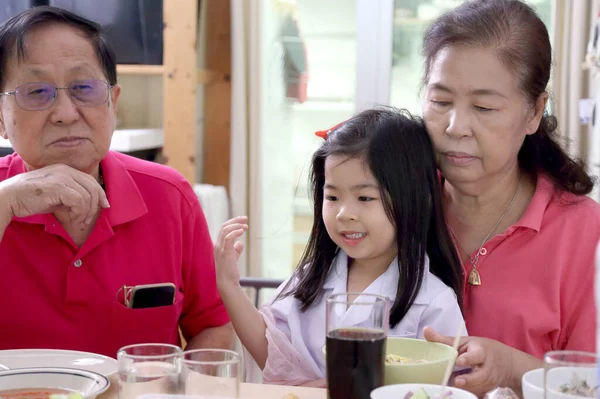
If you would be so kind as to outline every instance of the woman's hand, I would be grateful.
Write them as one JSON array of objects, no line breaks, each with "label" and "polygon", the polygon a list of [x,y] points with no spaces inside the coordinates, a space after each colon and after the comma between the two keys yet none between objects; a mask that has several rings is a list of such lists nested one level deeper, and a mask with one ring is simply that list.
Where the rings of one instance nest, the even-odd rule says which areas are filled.
[{"label": "woman's hand", "polygon": [[248,219],[245,215],[228,220],[224,223],[218,237],[214,250],[216,269],[216,274],[217,284],[220,291],[229,287],[238,285],[240,278],[238,266],[238,260],[244,248],[243,242],[235,241],[241,237],[248,228]]},{"label": "woman's hand", "polygon": [[[454,381],[454,386],[470,391],[479,397],[483,397],[488,392],[498,387],[507,387],[521,395],[521,377],[527,371],[541,366],[541,360],[533,357],[492,339],[476,337],[462,337],[458,349],[459,355],[456,362],[458,367],[471,367],[473,372],[457,376]],[[451,346],[455,338],[441,335],[427,326],[424,331],[425,339],[432,342],[439,342]]]},{"label": "woman's hand", "polygon": [[19,174],[0,183],[0,202],[7,205],[6,209],[0,210],[10,212],[10,217],[25,217],[40,214],[50,213],[61,210],[67,211],[72,222],[89,224],[93,222],[100,209],[109,207],[109,203],[102,187],[92,176],[65,165],[56,164],[26,173]]}]

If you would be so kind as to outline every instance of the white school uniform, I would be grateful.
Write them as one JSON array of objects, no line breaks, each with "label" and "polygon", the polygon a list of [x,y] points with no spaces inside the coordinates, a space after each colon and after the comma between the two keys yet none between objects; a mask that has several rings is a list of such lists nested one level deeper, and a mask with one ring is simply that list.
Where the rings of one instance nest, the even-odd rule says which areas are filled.
[{"label": "white school uniform", "polygon": [[[326,298],[330,295],[347,291],[348,256],[340,249],[324,285],[321,294],[307,311],[301,312],[301,302],[291,296],[269,302],[263,310],[263,314],[270,313],[268,317],[271,321],[267,323],[283,333],[299,354],[304,366],[312,371],[310,374],[324,379],[326,368],[325,358],[322,351],[326,341]],[[412,306],[402,320],[394,328],[390,327],[388,336],[395,336],[413,338],[423,338],[423,327],[430,326],[439,333],[454,336],[458,330],[460,325],[464,326],[463,318],[454,291],[429,271],[429,261],[427,257],[422,285]],[[396,257],[387,270],[362,292],[388,296],[393,301],[396,296],[399,273]],[[345,326],[359,326],[368,316],[360,312],[358,306],[354,308],[350,306],[344,316],[352,321]],[[281,368],[280,363],[268,365],[270,361],[277,362],[282,359],[271,359],[271,349],[265,368],[265,379],[268,368],[270,374],[277,373]],[[270,380],[286,383],[286,375],[276,376],[270,375]],[[278,294],[285,287],[285,283],[278,290]],[[269,345],[273,345],[273,339],[269,339]],[[466,335],[466,330],[462,332]]]}]

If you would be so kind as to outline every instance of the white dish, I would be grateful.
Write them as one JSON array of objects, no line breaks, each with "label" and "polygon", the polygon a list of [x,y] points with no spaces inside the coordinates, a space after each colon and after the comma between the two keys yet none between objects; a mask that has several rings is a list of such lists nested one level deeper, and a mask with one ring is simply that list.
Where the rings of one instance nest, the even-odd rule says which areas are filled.
[{"label": "white dish", "polygon": [[[557,367],[549,370],[549,386],[552,390],[548,393],[547,398],[552,399],[583,398],[580,396],[575,396],[558,392],[559,386],[568,383],[572,382],[574,374],[586,380],[590,386],[596,386],[598,382],[597,377],[598,369],[595,367]],[[522,387],[524,399],[544,399],[544,368],[538,368],[525,373],[522,378]]]},{"label": "white dish", "polygon": [[106,391],[110,385],[108,378],[99,374],[87,371],[81,370],[61,368],[29,368],[10,370],[0,372],[0,391],[20,389],[59,389],[68,390],[81,393],[87,399],[93,399],[100,394]]},{"label": "white dish", "polygon": [[220,396],[193,395],[175,394],[144,394],[137,397],[136,399],[235,399],[235,398],[227,396],[226,397]]},{"label": "white dish", "polygon": [[24,349],[22,350],[6,350],[0,351],[0,364],[12,370],[16,369],[48,367],[79,369],[97,373],[107,377],[118,372],[118,361],[109,357],[93,353],[62,350],[40,349]]},{"label": "white dish", "polygon": [[[407,393],[410,392],[416,393],[420,389],[424,389],[428,396],[432,398],[439,395],[441,390],[441,385],[423,384],[398,384],[394,385],[389,385],[377,388],[370,393],[371,399],[403,399]],[[447,387],[446,390],[452,391],[452,395],[447,399],[478,399],[475,395],[467,391],[452,387]]]},{"label": "white dish", "polygon": [[524,374],[522,378],[522,387],[523,395],[524,399],[544,399],[543,383],[544,383],[544,368],[539,368],[530,371]]}]

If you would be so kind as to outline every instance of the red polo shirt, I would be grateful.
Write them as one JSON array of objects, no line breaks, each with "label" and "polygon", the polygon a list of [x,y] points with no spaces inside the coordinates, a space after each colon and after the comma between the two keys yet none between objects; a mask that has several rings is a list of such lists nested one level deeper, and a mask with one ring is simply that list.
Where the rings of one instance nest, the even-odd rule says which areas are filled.
[{"label": "red polo shirt", "polygon": [[[216,289],[213,249],[206,221],[195,193],[186,180],[173,169],[110,151],[101,163],[107,195],[111,208],[102,210],[94,229],[85,243],[79,249],[52,214],[13,219],[0,243],[0,349],[35,348],[50,348],[88,351],[115,357],[118,349],[127,344],[154,342],[179,344],[178,324],[187,340],[207,328],[222,325],[230,321]],[[173,282],[177,288],[175,305],[146,309],[131,309],[124,306],[117,294],[121,286]],[[22,160],[16,153],[0,159],[0,181],[27,171]]]},{"label": "red polo shirt", "polygon": [[488,241],[481,250],[478,266],[482,282],[482,286],[469,286],[466,280],[471,269],[470,261],[465,264],[465,294],[464,313],[469,335],[492,338],[540,358],[549,350],[578,350],[595,352],[596,316],[594,302],[594,264],[595,250],[600,238],[600,205],[591,199],[557,191],[548,178],[540,175],[537,180],[537,187],[531,202],[520,220],[505,232]]}]

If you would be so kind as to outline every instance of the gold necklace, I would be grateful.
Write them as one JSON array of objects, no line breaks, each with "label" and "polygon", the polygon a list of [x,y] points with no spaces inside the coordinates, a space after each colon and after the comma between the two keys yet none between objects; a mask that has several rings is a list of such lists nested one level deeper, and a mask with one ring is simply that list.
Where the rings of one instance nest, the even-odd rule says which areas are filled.
[{"label": "gold necklace", "polygon": [[515,200],[519,190],[520,182],[520,175],[519,177],[517,187],[513,196],[510,202],[492,229],[487,235],[484,239],[482,243],[479,247],[474,257],[472,258],[459,241],[457,236],[449,224],[448,226],[450,231],[455,241],[458,245],[466,254],[469,260],[472,265],[472,269],[469,275],[468,281],[469,285],[475,286],[479,286],[482,284],[480,275],[477,269],[477,265],[484,245],[497,228],[508,212]]}]

